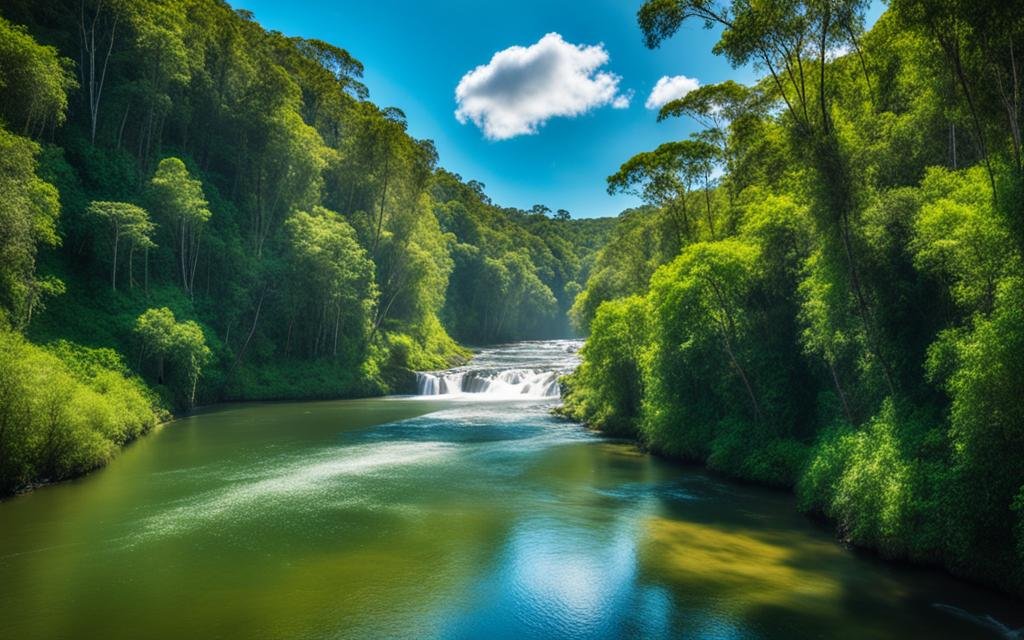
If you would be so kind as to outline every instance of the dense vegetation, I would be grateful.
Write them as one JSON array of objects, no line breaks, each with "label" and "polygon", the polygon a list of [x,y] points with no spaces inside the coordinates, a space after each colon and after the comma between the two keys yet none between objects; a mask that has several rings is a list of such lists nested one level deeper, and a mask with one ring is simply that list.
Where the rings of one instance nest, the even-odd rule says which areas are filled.
[{"label": "dense vegetation", "polygon": [[752,3],[743,1],[647,0],[637,15],[647,46],[656,47],[690,21],[721,30],[715,50],[735,65],[753,64],[765,77],[753,87],[730,82],[703,87],[663,107],[660,118],[690,117],[704,128],[700,134],[633,157],[608,181],[609,189],[638,192],[651,206],[622,216],[573,309],[574,319],[590,331],[581,368],[568,381],[567,412],[603,430],[636,436],[654,451],[699,462],[738,477],[796,489],[803,507],[833,519],[846,539],[892,557],[943,565],[953,571],[1024,594],[1024,172],[1020,52],[1024,50],[1024,3],[895,0],[868,33],[861,28],[867,3],[860,0]]},{"label": "dense vegetation", "polygon": [[441,170],[433,143],[410,136],[401,110],[374,105],[360,79],[364,67],[346,51],[330,44],[265,31],[246,13],[217,0],[53,0],[5,0],[0,7],[0,353],[0,495],[42,480],[66,478],[103,463],[117,448],[152,426],[165,411],[225,399],[336,397],[385,393],[410,384],[410,369],[441,368],[468,353],[459,345],[566,334],[567,312],[612,221],[577,220],[539,205],[528,211],[500,208],[486,197],[483,185]]},{"label": "dense vegetation", "polygon": [[608,191],[637,193],[647,204],[612,220],[577,220],[539,205],[526,212],[490,202],[482,185],[443,170],[431,141],[411,137],[402,111],[370,102],[359,62],[336,45],[269,32],[219,0],[6,0],[0,8],[0,494],[93,469],[172,410],[224,399],[335,397],[383,393],[409,385],[409,370],[439,368],[466,356],[465,344],[564,335],[568,317],[589,336],[581,368],[567,380],[566,412],[607,432],[635,437],[655,452],[696,461],[745,479],[795,489],[804,508],[835,520],[844,538],[892,557],[943,565],[956,572],[1024,594],[1024,144],[1019,53],[1024,47],[1024,4],[993,1],[895,0],[869,32],[862,30],[865,0],[768,1],[647,0],[637,15],[647,45],[656,47],[690,20],[721,31],[715,50],[735,65],[754,65],[765,77],[752,87],[730,82],[704,86],[664,106],[659,118],[690,117],[703,130],[629,159],[608,180]]}]

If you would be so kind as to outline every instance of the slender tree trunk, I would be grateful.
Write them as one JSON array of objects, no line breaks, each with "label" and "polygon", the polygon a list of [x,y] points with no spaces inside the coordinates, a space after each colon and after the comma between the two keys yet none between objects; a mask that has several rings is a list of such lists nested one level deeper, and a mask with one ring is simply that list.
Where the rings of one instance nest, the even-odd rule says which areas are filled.
[{"label": "slender tree trunk", "polygon": [[82,60],[88,59],[87,67],[88,75],[87,84],[90,115],[90,125],[91,143],[95,145],[99,108],[105,82],[105,78],[115,39],[118,20],[118,15],[113,17],[108,43],[98,78],[96,56],[97,50],[96,34],[103,3],[102,0],[97,1],[96,10],[88,27],[86,26],[85,9],[85,0],[81,1],[79,26],[82,43]]},{"label": "slender tree trunk", "polygon": [[123,134],[126,123],[129,114],[130,106],[130,102],[126,107],[118,132],[116,147],[119,151],[121,149]]},{"label": "slender tree trunk", "polygon": [[848,265],[852,286],[855,296],[862,325],[871,350],[881,366],[890,394],[894,396],[896,392],[896,388],[894,376],[887,360],[883,355],[880,344],[870,320],[870,312],[860,279],[859,270],[854,256],[851,237],[850,222],[844,206],[844,210],[841,214],[841,234]]},{"label": "slender tree trunk", "polygon": [[338,348],[338,340],[340,323],[341,311],[341,305],[340,303],[336,305],[336,316],[334,325],[333,338],[333,356],[337,358]]},{"label": "slender tree trunk", "polygon": [[384,171],[384,177],[378,217],[376,228],[376,232],[371,253],[376,258],[376,253],[379,243],[382,231],[382,227],[384,215],[385,204],[389,175],[390,154],[385,158]]},{"label": "slender tree trunk", "polygon": [[197,229],[192,229],[192,233],[195,235],[195,239],[191,244],[193,245],[190,252],[191,256],[191,265],[188,285],[188,289],[191,297],[194,291],[194,282],[198,261],[202,230],[201,227]]},{"label": "slender tree trunk", "polygon": [[242,362],[247,349],[256,329],[265,295],[265,291],[262,292],[255,312],[253,321],[249,331],[240,351],[236,359],[236,366]]},{"label": "slender tree trunk", "polygon": [[186,265],[187,261],[185,238],[186,234],[186,224],[183,218],[180,227],[180,244],[179,261],[183,282],[183,287],[187,293],[188,291],[188,286],[187,269]]},{"label": "slender tree trunk", "polygon": [[716,298],[718,299],[721,310],[726,320],[720,328],[723,346],[732,366],[737,372],[740,377],[750,401],[756,423],[762,422],[762,414],[751,384],[745,371],[734,354],[731,343],[731,335],[736,334],[735,323],[732,315],[728,310],[728,305],[725,295],[713,278],[705,277],[706,282],[711,286]]},{"label": "slender tree trunk", "polygon": [[116,291],[117,257],[118,259],[119,230],[115,228],[114,242],[113,247],[113,257],[112,280],[112,290]]},{"label": "slender tree trunk", "polygon": [[952,169],[956,171],[958,167],[957,152],[956,127],[954,122],[950,122],[950,141],[951,153]]},{"label": "slender tree trunk", "polygon": [[852,414],[845,394],[841,386],[834,363],[830,358],[826,358],[826,361],[843,408],[844,414],[848,422],[852,427],[854,424]]},{"label": "slender tree trunk", "polygon": [[706,208],[706,213],[710,236],[713,241],[716,236],[714,226],[712,210],[710,184],[709,185],[710,176],[706,174],[705,177],[705,188],[704,188]]}]

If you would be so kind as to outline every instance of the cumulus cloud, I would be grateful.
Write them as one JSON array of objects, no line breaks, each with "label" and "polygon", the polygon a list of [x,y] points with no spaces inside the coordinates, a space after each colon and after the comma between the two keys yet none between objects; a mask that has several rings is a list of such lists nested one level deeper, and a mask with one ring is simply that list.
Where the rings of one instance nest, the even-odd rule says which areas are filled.
[{"label": "cumulus cloud", "polygon": [[628,107],[632,94],[619,92],[620,76],[600,69],[610,60],[604,45],[585,46],[568,43],[557,33],[549,33],[529,47],[514,46],[495,53],[488,64],[479,66],[464,75],[456,88],[455,95],[458,108],[454,114],[460,123],[473,122],[491,140],[501,140],[536,132],[549,119],[555,117],[573,117],[607,105],[620,109]]},{"label": "cumulus cloud", "polygon": [[697,79],[687,77],[683,75],[677,76],[662,76],[655,85],[645,103],[647,109],[658,109],[670,101],[681,98],[700,87]]}]

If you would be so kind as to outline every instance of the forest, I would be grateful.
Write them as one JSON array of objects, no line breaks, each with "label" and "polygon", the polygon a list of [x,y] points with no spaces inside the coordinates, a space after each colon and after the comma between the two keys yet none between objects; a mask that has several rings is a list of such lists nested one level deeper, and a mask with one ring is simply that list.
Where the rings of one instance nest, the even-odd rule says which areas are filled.
[{"label": "forest", "polygon": [[414,370],[443,368],[469,355],[463,346],[566,334],[567,314],[614,220],[582,219],[538,205],[527,211],[497,206],[478,183],[443,170],[432,142],[411,137],[403,111],[374,104],[361,80],[364,66],[341,47],[264,30],[250,15],[217,0],[158,2],[150,0],[4,0],[0,16],[0,339],[0,494],[80,474],[109,460],[116,450],[177,410],[224,400],[354,397],[409,390]]},{"label": "forest", "polygon": [[563,380],[564,415],[611,436],[634,439],[649,451],[751,482],[793,490],[803,511],[832,522],[843,540],[890,558],[931,565],[1024,596],[1024,113],[1020,56],[1024,42],[1024,3],[998,0],[891,0],[871,29],[865,28],[866,0],[646,0],[637,13],[639,33],[652,50],[694,25],[718,31],[714,53],[759,73],[758,82],[708,84],[662,106],[658,119],[695,122],[700,133],[636,154],[607,178],[607,191],[635,195],[645,204],[610,219],[574,218],[565,210],[505,208],[491,201],[482,184],[443,169],[432,141],[413,138],[402,110],[371,102],[360,62],[339,46],[265,30],[251,15],[218,0],[2,0],[0,15],[0,496],[81,474],[109,462],[118,449],[176,413],[219,401],[359,397],[411,390],[414,371],[444,369],[469,357],[468,345],[586,334],[581,367]]},{"label": "forest", "polygon": [[690,24],[721,30],[714,51],[735,66],[754,65],[762,79],[749,87],[731,81],[704,86],[661,108],[660,119],[686,118],[698,124],[700,133],[629,158],[607,181],[608,190],[638,193],[650,207],[621,216],[570,313],[589,335],[581,367],[571,376],[565,413],[607,433],[637,438],[653,452],[703,464],[735,478],[794,489],[804,510],[833,521],[843,539],[891,558],[942,566],[953,572],[1024,595],[1024,172],[1020,51],[1024,40],[1024,3],[894,0],[869,31],[863,28],[868,2],[773,2],[774,14],[759,3],[647,0],[636,15],[647,46],[655,49]]}]

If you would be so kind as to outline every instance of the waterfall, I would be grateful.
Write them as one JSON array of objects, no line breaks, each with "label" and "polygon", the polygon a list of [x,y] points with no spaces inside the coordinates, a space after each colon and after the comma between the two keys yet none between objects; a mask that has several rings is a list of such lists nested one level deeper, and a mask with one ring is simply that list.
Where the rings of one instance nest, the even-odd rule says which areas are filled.
[{"label": "waterfall", "polygon": [[528,369],[516,369],[494,370],[481,369],[479,370],[460,370],[417,373],[417,393],[424,396],[441,395],[483,394],[492,396],[534,398],[556,398],[560,396],[560,388],[558,382],[559,372]]},{"label": "waterfall", "polygon": [[551,340],[518,342],[483,349],[477,352],[469,364],[449,370],[416,372],[417,392],[418,396],[442,396],[485,399],[555,399],[560,397],[559,378],[575,369],[579,362],[578,352],[582,342],[575,340]]}]

